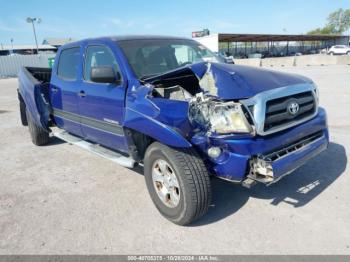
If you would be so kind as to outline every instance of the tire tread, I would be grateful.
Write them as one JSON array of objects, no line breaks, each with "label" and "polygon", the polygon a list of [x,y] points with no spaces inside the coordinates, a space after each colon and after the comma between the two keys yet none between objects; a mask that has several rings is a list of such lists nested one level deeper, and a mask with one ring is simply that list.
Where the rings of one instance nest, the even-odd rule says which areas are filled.
[{"label": "tire tread", "polygon": [[36,124],[33,120],[27,109],[26,112],[26,117],[28,121],[28,125],[29,131],[33,144],[37,145],[38,146],[45,145],[49,143],[49,133],[44,129]]},{"label": "tire tread", "polygon": [[150,146],[154,145],[165,150],[169,150],[182,170],[183,170],[184,178],[189,188],[192,207],[186,210],[186,213],[182,219],[178,221],[172,221],[175,223],[181,225],[186,225],[196,220],[202,216],[208,211],[211,200],[212,195],[211,190],[210,179],[208,171],[202,159],[198,153],[194,148],[179,148],[169,147],[161,144],[157,142]]}]

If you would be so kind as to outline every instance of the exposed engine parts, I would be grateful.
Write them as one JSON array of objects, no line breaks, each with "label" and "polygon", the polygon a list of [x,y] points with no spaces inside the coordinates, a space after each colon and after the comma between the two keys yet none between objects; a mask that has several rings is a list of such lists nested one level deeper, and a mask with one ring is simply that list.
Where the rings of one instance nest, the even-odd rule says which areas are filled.
[{"label": "exposed engine parts", "polygon": [[205,70],[201,76],[195,74],[192,68],[185,68],[178,72],[171,72],[151,78],[143,80],[153,86],[153,96],[172,100],[185,101],[189,103],[188,118],[192,125],[204,132],[209,133],[225,134],[238,133],[252,133],[252,127],[248,122],[240,103],[232,101],[223,101],[218,98],[218,88],[216,85],[216,79],[213,72],[213,67],[211,63],[205,63]]},{"label": "exposed engine parts", "polygon": [[210,129],[210,119],[209,117],[212,105],[212,98],[203,96],[203,93],[199,93],[194,97],[190,100],[189,107],[189,112],[188,114],[190,122],[195,125],[197,124],[201,127],[205,127],[206,129]]},{"label": "exposed engine parts", "polygon": [[160,86],[155,87],[155,91],[157,91],[159,95],[163,97],[164,98],[174,100],[183,101],[187,101],[191,99],[192,97],[192,95],[187,91],[179,85],[174,85],[176,86],[164,87],[158,87]]}]

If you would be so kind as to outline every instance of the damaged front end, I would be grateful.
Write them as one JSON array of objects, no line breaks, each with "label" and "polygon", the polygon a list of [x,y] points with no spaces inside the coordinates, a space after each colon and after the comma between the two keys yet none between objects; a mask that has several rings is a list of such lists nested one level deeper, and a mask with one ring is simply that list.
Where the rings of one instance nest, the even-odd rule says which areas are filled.
[{"label": "damaged front end", "polygon": [[244,134],[254,134],[253,122],[251,120],[251,116],[247,109],[237,100],[231,99],[224,100],[219,97],[220,89],[216,83],[219,75],[214,75],[211,63],[199,63],[188,67],[169,72],[143,80],[150,88],[149,96],[154,103],[161,105],[163,100],[174,101],[182,102],[186,102],[188,109],[186,117],[189,121],[194,129],[193,135],[198,131],[206,133],[209,137],[211,135]]},{"label": "damaged front end", "polygon": [[[145,100],[149,101],[153,106],[148,119],[153,119],[151,123],[159,122],[162,127],[157,132],[145,130],[150,122],[138,122],[145,133],[151,136],[157,134],[156,139],[170,145],[179,146],[179,142],[175,142],[167,135],[162,136],[164,127],[181,136],[200,151],[210,170],[217,177],[249,187],[257,182],[261,182],[268,185],[277,181],[285,175],[290,173],[304,163],[310,158],[327,148],[328,142],[328,134],[325,110],[317,108],[317,103],[313,93],[315,88],[313,84],[305,81],[305,79],[268,71],[259,72],[254,69],[238,66],[230,67],[226,65],[209,63],[198,63],[143,80],[144,84],[149,90],[142,103],[144,108]],[[265,114],[265,107],[268,101],[273,101],[271,108],[278,106],[285,110],[284,105],[289,105],[291,100],[296,101],[307,101],[308,105],[299,104],[303,109],[312,106],[316,110],[310,115],[301,119],[296,118],[293,129],[288,126],[279,128],[276,134],[272,132],[265,134],[259,131],[264,122],[257,122],[257,114]],[[253,79],[259,79],[260,83],[254,83]],[[256,100],[260,103],[248,103]],[[264,91],[259,89],[265,85]],[[278,114],[286,112],[279,110]],[[284,92],[288,86],[288,93]],[[262,75],[266,77],[264,81]],[[268,96],[273,93],[273,97]]]},{"label": "damaged front end", "polygon": [[256,182],[261,182],[268,185],[276,182],[285,176],[289,174],[302,165],[309,159],[315,156],[327,148],[328,144],[328,130],[316,132],[286,146],[281,147],[277,150],[251,158],[249,162],[249,172],[246,178],[243,182],[243,185],[249,188]]}]

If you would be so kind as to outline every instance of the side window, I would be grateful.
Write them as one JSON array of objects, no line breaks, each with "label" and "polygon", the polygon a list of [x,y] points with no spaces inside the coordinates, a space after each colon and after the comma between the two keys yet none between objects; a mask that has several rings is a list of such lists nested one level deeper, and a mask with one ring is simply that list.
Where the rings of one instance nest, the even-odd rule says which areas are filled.
[{"label": "side window", "polygon": [[77,47],[75,48],[71,48],[63,50],[61,52],[59,59],[57,73],[58,76],[67,79],[72,80],[76,80],[77,78],[77,70],[79,65],[80,57],[80,49],[81,48]]},{"label": "side window", "polygon": [[120,72],[119,67],[112,52],[111,53],[110,49],[104,46],[89,46],[87,49],[86,53],[84,71],[84,80],[89,81],[91,81],[91,69],[92,67],[105,66],[112,66],[115,72]]}]

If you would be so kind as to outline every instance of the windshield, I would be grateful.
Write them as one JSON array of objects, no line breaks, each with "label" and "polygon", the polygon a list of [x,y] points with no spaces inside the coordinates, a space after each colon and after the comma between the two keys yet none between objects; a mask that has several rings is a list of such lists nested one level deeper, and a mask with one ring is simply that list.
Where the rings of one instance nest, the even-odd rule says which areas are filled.
[{"label": "windshield", "polygon": [[118,44],[123,51],[128,61],[138,78],[144,78],[164,73],[165,72],[176,69],[183,66],[199,62],[219,62],[218,58],[210,51],[205,47],[197,42],[192,40],[172,39],[149,39],[145,40],[133,40],[119,41]]}]

